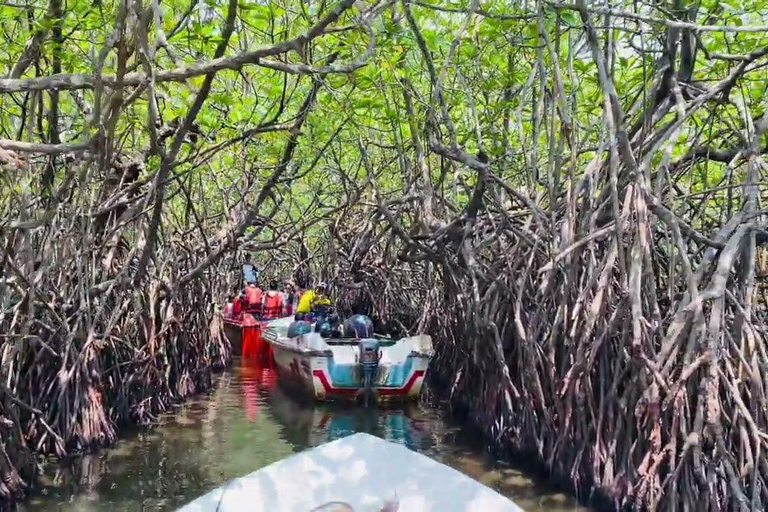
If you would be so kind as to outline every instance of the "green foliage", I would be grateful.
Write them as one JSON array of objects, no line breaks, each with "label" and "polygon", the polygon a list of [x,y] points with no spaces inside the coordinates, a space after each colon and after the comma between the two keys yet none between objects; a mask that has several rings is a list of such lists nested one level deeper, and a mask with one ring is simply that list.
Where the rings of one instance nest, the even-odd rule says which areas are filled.
[{"label": "green foliage", "polygon": [[[571,10],[543,6],[544,35],[539,32],[536,7],[527,11],[510,1],[487,6],[497,17],[478,17],[470,23],[445,69],[445,62],[466,15],[414,5],[410,6],[438,74],[444,74],[444,96],[459,144],[475,152],[479,130],[483,147],[498,161],[500,176],[529,176],[531,164],[543,170],[551,165],[551,137],[562,137],[560,115],[552,121],[553,98],[558,94],[555,72],[559,69],[564,90],[563,102],[579,131],[579,145],[599,145],[604,138],[602,90],[584,38],[580,14]],[[403,18],[402,7],[398,2],[374,19],[376,49],[368,64],[354,72],[327,75],[316,104],[304,127],[290,165],[297,177],[286,183],[295,197],[277,212],[276,223],[295,222],[316,200],[317,191],[330,191],[318,202],[327,210],[347,200],[342,174],[361,165],[361,143],[376,174],[376,188],[386,196],[401,193],[406,167],[413,165],[412,126],[417,126],[422,146],[429,146],[423,131],[430,105],[434,105],[433,90],[416,38]],[[236,199],[243,182],[262,183],[282,159],[288,137],[285,131],[268,132],[227,144],[271,117],[282,123],[295,117],[313,81],[307,77],[250,65],[239,71],[219,71],[197,121],[203,136],[196,146],[184,145],[176,172],[200,185],[195,197],[211,218],[230,201],[222,201],[222,183]],[[116,0],[95,4],[87,0],[68,1],[61,24],[65,40],[59,52],[49,36],[44,38],[39,55],[23,76],[50,74],[51,56],[58,51],[63,72],[92,74],[103,46],[113,35]],[[212,0],[199,5],[183,0],[162,2],[162,28],[170,44],[154,53],[156,69],[169,69],[209,60],[220,39],[228,3]],[[652,23],[639,38],[634,20],[615,18],[613,30],[598,30],[604,43],[610,35],[615,52],[611,60],[612,77],[626,109],[647,100],[647,87],[657,73],[656,60],[666,28]],[[250,51],[302,34],[322,16],[318,2],[276,1],[239,1],[236,26],[227,54]],[[9,3],[0,5],[0,27],[5,51],[0,54],[0,69],[10,70],[20,58],[28,41],[39,31],[49,32],[55,22],[47,15],[48,1],[32,0],[28,12]],[[369,38],[363,30],[346,28],[314,40],[304,57],[289,51],[286,62],[322,64],[331,52],[338,52],[338,62],[352,62],[364,52]],[[746,2],[707,0],[701,3],[699,17],[712,24],[758,23],[768,7],[760,0]],[[149,149],[148,102],[143,94],[118,119],[115,133],[128,133],[123,149],[136,156]],[[158,103],[163,124],[186,114],[204,79],[196,77],[181,83],[169,82],[157,85]],[[89,137],[82,105],[93,105],[92,91],[61,92],[59,126],[68,143]],[[697,35],[709,53],[744,54],[768,42],[767,34],[708,31]],[[442,195],[460,208],[465,204],[475,176],[453,165],[441,181],[441,159],[430,153],[429,167]],[[21,124],[34,100],[50,105],[48,95],[0,96],[0,130],[4,138],[19,139]],[[722,104],[716,116],[693,115],[671,152],[678,159],[688,151],[687,134],[728,129],[740,115],[732,105]],[[708,85],[725,77],[735,64],[697,51],[695,81]],[[764,113],[765,81],[753,80],[733,91],[755,116]],[[38,127],[25,126],[21,139],[45,140],[48,120],[44,118]],[[721,178],[717,166],[708,166],[704,177],[697,168],[691,171],[697,180],[713,184]],[[119,69],[118,51],[111,49],[104,62],[102,74],[113,75]],[[408,118],[404,97],[405,79],[413,88],[413,119]],[[595,153],[576,149],[578,168],[583,168]],[[183,193],[169,196],[176,209],[184,210],[187,200]],[[343,15],[337,26],[354,24],[357,8]],[[142,71],[136,53],[127,58],[128,71]],[[219,145],[223,147],[214,157],[199,160],[199,155]],[[449,9],[464,9],[467,1],[440,4]],[[147,170],[156,168],[156,160],[147,159]],[[675,112],[669,112],[663,122],[674,121]],[[526,177],[514,185],[531,186]],[[641,54],[641,45],[657,53]],[[126,41],[136,38],[129,26]],[[765,69],[752,75],[767,78]]]}]

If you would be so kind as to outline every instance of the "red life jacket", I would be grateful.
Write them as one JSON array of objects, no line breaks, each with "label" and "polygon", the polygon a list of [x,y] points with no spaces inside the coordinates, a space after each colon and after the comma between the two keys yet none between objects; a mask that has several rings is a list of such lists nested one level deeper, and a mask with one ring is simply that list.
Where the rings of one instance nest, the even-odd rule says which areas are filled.
[{"label": "red life jacket", "polygon": [[237,318],[239,318],[242,312],[242,301],[239,297],[234,300],[232,308],[233,316]]},{"label": "red life jacket", "polygon": [[283,294],[278,291],[271,290],[266,293],[264,304],[264,316],[275,318],[282,316],[283,300]]},{"label": "red life jacket", "polygon": [[254,306],[261,305],[262,299],[263,294],[261,289],[255,286],[247,286],[245,292],[246,300],[249,306]]},{"label": "red life jacket", "polygon": [[233,314],[233,303],[229,302],[224,306],[223,311],[223,316],[227,318],[231,317]]}]

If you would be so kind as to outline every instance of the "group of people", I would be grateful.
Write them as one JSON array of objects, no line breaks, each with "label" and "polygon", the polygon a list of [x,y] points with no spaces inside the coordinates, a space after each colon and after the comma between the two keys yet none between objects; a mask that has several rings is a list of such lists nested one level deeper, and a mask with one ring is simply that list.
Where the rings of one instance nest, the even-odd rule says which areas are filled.
[{"label": "group of people", "polygon": [[242,318],[244,313],[248,313],[255,317],[263,320],[280,318],[293,315],[307,315],[311,313],[318,307],[330,307],[332,303],[327,294],[328,286],[324,283],[320,283],[316,286],[307,290],[302,290],[291,282],[280,283],[275,280],[270,281],[267,288],[263,289],[253,277],[240,292],[231,295],[224,311],[224,316],[228,318]]},{"label": "group of people", "polygon": [[333,302],[328,294],[329,288],[325,282],[319,282],[313,287],[303,290],[291,281],[270,280],[266,289],[259,285],[259,272],[247,256],[242,270],[245,287],[230,296],[224,311],[224,317],[250,323],[260,320],[270,320],[295,315],[296,324],[307,324],[316,323],[315,329],[324,336],[343,337],[365,337],[373,335],[373,324],[367,316],[357,314],[342,322],[334,311]]}]

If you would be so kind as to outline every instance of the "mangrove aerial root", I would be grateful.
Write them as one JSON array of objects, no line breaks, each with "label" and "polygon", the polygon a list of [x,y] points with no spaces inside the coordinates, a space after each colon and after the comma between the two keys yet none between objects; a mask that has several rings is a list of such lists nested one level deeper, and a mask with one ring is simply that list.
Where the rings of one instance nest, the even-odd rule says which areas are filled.
[{"label": "mangrove aerial root", "polygon": [[[604,113],[605,141],[584,170],[550,176],[544,186],[514,187],[501,177],[504,167],[463,151],[455,139],[442,143],[433,118],[425,126],[430,150],[441,156],[444,168],[472,168],[477,179],[465,189],[467,201],[459,204],[435,189],[431,176],[419,172],[427,156],[417,136],[403,153],[403,182],[415,184],[409,196],[376,190],[377,203],[362,206],[331,224],[320,267],[341,284],[343,308],[368,307],[381,327],[432,334],[437,349],[432,371],[457,406],[497,444],[528,455],[587,497],[598,497],[620,510],[762,510],[768,507],[768,329],[766,211],[759,209],[758,179],[765,165],[750,148],[735,162],[743,171],[724,176],[721,187],[690,196],[681,192],[683,185],[664,168],[652,168],[647,141],[653,140],[653,151],[675,142],[662,113],[633,107],[632,111],[643,118],[626,118],[609,75],[599,73],[608,108]],[[449,126],[439,81],[432,79],[438,107],[430,114]],[[410,107],[415,87],[404,81],[403,102],[411,123],[420,122]],[[606,66],[586,15],[587,37],[597,66]],[[407,17],[426,62],[432,58],[405,6]],[[700,153],[678,162],[687,169],[708,156]],[[666,112],[680,99],[670,99],[654,106]],[[549,156],[565,165],[568,154],[558,153]],[[564,127],[557,141],[573,143]],[[704,147],[721,145],[715,133]],[[544,106],[556,111],[557,97]],[[705,93],[711,98],[723,82]],[[725,192],[738,186],[740,194]],[[760,121],[763,136],[768,123]]]}]

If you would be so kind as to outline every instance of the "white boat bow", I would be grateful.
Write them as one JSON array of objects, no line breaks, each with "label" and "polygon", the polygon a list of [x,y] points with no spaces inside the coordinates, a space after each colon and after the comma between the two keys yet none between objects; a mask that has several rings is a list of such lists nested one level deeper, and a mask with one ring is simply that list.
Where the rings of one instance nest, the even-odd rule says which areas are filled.
[{"label": "white boat bow", "polygon": [[[334,502],[347,504],[355,512],[379,512],[390,501],[388,510],[407,512],[523,512],[515,503],[476,481],[457,471],[403,446],[385,441],[367,434],[359,433],[297,454],[227,483],[183,507],[177,512],[308,512]],[[349,510],[332,507],[324,510]]]}]

